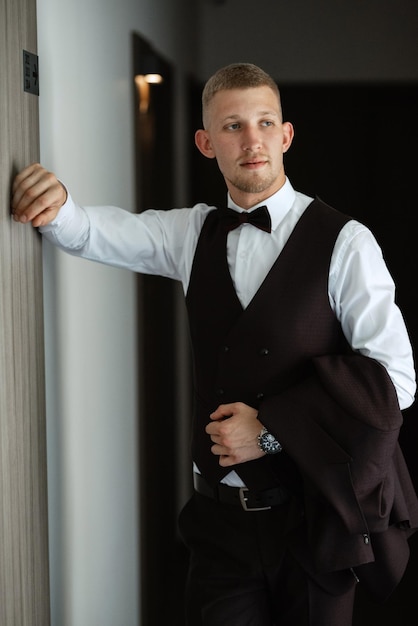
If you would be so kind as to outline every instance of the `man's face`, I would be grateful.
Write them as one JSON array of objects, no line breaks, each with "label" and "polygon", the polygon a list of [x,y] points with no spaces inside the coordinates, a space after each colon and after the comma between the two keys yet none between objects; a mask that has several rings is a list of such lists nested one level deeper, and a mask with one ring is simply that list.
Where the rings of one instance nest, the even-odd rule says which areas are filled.
[{"label": "man's face", "polygon": [[286,182],[283,164],[283,154],[290,146],[293,136],[293,126],[289,123],[282,123],[281,110],[277,96],[270,87],[264,86],[254,88],[226,90],[218,92],[209,105],[206,118],[206,129],[197,131],[196,136],[196,145],[205,156],[216,159],[232,198],[241,207],[248,208],[266,199],[278,190]]}]

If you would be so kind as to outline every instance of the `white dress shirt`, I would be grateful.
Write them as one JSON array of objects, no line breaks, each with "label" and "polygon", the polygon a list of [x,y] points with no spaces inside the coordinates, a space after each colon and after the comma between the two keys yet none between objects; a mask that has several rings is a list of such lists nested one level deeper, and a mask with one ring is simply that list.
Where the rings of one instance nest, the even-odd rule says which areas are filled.
[{"label": "white dress shirt", "polygon": [[[164,210],[150,210],[137,214],[113,207],[81,207],[75,204],[68,193],[68,199],[53,222],[40,229],[44,236],[61,248],[72,254],[99,262],[148,274],[155,274],[181,281],[186,294],[188,286],[195,249],[205,216],[216,207],[198,204],[191,208]],[[416,386],[415,373],[411,346],[403,318],[395,302],[395,286],[384,261],[381,250],[370,230],[355,220],[350,220],[342,229],[335,244],[330,266],[328,289],[330,304],[343,329],[344,334],[353,349],[382,363],[388,371],[397,392],[400,408],[405,409],[413,403]],[[272,230],[270,234],[245,223],[228,234],[227,253],[230,270],[237,294],[244,308],[248,305],[286,243],[296,223],[312,199],[294,190],[287,179],[285,185],[266,201],[272,220]],[[228,196],[228,207],[240,210]]]},{"label": "white dress shirt", "polygon": [[[186,294],[188,286],[194,254],[201,228],[207,214],[216,208],[205,204],[198,204],[191,208],[175,209],[165,211],[152,209],[139,214],[131,213],[115,207],[81,207],[75,204],[68,193],[68,199],[53,222],[40,229],[43,235],[59,247],[77,256],[142,273],[159,275],[181,281]],[[413,404],[416,387],[415,373],[411,346],[403,318],[395,302],[395,286],[384,261],[381,250],[370,230],[355,220],[350,220],[339,233],[330,262],[328,290],[330,304],[341,325],[345,336],[353,349],[378,361],[385,366],[394,384],[401,410]],[[227,243],[227,256],[232,279],[241,304],[245,308],[254,296],[277,257],[282,250],[301,215],[313,199],[295,191],[287,178],[285,185],[266,201],[254,206],[252,210],[265,203],[268,207],[272,222],[272,232],[268,233],[245,223],[229,233]],[[234,486],[244,486],[239,477],[233,470],[222,481]],[[228,195],[228,207],[242,211]]]}]

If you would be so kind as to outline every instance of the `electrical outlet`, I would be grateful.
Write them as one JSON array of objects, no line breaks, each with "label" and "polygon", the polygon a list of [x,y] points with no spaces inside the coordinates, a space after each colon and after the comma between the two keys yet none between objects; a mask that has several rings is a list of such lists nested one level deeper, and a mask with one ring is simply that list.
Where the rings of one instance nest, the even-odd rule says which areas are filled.
[{"label": "electrical outlet", "polygon": [[24,50],[23,51],[23,83],[24,91],[35,95],[39,96],[39,76],[38,57],[37,55]]}]

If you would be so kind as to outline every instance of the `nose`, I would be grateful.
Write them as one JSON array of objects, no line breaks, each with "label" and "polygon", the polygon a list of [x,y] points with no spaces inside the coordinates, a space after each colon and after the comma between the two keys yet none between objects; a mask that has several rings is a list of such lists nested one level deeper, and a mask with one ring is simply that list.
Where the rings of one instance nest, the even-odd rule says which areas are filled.
[{"label": "nose", "polygon": [[248,151],[256,151],[260,149],[262,144],[260,134],[260,129],[255,126],[249,126],[245,128],[242,138],[242,146],[243,150]]}]

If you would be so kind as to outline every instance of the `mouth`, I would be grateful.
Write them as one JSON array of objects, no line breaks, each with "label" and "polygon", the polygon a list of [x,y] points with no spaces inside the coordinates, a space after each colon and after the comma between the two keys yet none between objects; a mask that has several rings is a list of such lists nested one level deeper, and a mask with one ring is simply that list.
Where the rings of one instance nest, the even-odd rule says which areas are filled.
[{"label": "mouth", "polygon": [[253,159],[247,160],[240,163],[240,166],[245,168],[246,169],[258,169],[266,165],[267,161],[266,159],[255,158]]}]

